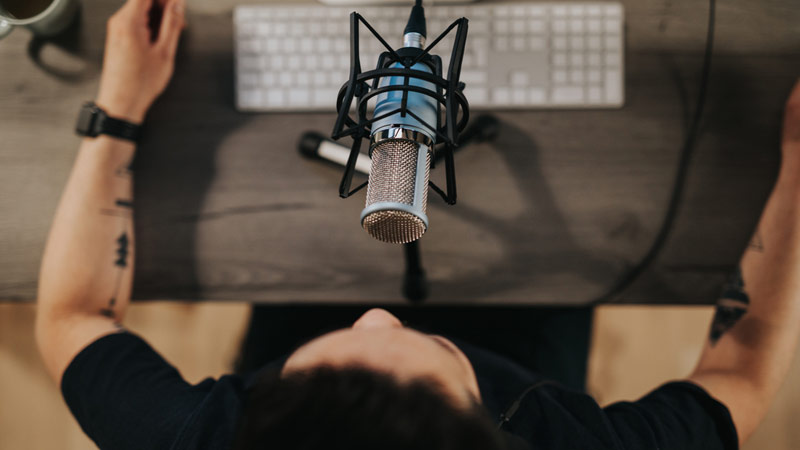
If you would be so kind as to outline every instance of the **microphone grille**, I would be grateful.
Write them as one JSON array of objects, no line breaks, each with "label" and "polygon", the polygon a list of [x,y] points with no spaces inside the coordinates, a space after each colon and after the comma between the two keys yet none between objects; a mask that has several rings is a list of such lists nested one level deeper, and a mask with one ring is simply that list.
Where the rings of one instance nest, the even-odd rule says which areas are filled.
[{"label": "microphone grille", "polygon": [[[400,203],[410,206],[424,214],[426,210],[431,155],[426,150],[425,174],[417,173],[419,153],[419,144],[409,140],[391,139],[380,142],[373,150],[370,180],[368,186],[366,207],[381,202]],[[369,234],[379,240],[390,243],[407,243],[418,239],[425,233],[427,226],[419,216],[407,211],[386,209],[368,214],[362,221],[362,225]],[[420,186],[418,179],[422,175],[424,179],[419,197],[416,191]]]}]

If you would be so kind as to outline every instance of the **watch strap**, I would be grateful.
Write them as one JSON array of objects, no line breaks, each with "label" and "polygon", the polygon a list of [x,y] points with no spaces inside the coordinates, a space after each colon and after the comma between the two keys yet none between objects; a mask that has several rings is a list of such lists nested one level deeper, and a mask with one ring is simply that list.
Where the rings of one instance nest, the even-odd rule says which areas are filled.
[{"label": "watch strap", "polygon": [[141,136],[141,126],[127,121],[110,117],[104,114],[102,120],[98,120],[96,126],[97,134],[105,134],[110,136],[135,142],[138,142]]},{"label": "watch strap", "polygon": [[91,102],[84,105],[81,110],[76,128],[76,132],[80,135],[92,137],[96,137],[102,134],[108,135],[117,138],[137,142],[141,136],[141,126],[121,119],[109,117],[107,113],[94,103]]}]

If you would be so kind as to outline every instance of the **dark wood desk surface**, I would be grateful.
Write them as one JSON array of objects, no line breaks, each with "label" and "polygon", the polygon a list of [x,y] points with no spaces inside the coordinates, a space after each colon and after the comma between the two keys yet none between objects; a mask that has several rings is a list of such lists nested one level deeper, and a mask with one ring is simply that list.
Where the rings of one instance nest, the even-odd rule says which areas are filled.
[{"label": "dark wood desk surface", "polygon": [[[688,120],[696,96],[706,32],[707,3],[694,0],[626,0],[626,104],[622,110],[498,112],[503,133],[497,142],[466,147],[457,156],[460,203],[452,208],[432,196],[429,209],[431,228],[420,244],[431,285],[431,304],[581,304],[603,293],[645,254],[662,222]],[[334,114],[243,114],[235,111],[231,1],[190,1],[189,20],[171,87],[151,111],[136,165],[137,299],[204,299],[264,302],[404,302],[400,293],[403,264],[401,247],[382,244],[368,237],[357,225],[364,194],[342,201],[336,194],[342,170],[298,157],[295,143],[304,130],[331,131]],[[778,168],[780,121],[784,99],[800,73],[800,8],[795,0],[727,0],[718,4],[715,54],[706,111],[678,219],[665,248],[653,266],[615,301],[651,303],[708,303],[714,300],[722,281],[747,245]],[[73,37],[43,48],[42,58],[60,71],[44,71],[27,55],[31,34],[20,28],[0,45],[0,300],[29,301],[35,298],[38,268],[50,221],[79,144],[72,130],[78,106],[95,95],[101,62],[105,20],[121,2],[84,0],[82,26]]]}]

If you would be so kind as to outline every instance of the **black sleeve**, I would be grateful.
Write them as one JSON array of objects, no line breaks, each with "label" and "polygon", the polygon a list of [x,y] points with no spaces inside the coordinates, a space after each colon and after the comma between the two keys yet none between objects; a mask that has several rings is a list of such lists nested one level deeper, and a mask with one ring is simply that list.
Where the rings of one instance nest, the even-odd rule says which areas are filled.
[{"label": "black sleeve", "polygon": [[657,448],[663,450],[738,450],[738,437],[731,417],[727,407],[712,397],[698,385],[688,382],[674,382],[663,385],[636,402],[618,402],[603,409],[624,449]]},{"label": "black sleeve", "polygon": [[206,396],[210,382],[204,382],[196,386],[189,385],[175,369],[160,356],[142,339],[130,333],[124,332],[102,337],[82,350],[74,359],[65,371],[61,385],[62,393],[69,408],[86,434],[103,450],[148,449],[170,449],[196,409]]}]

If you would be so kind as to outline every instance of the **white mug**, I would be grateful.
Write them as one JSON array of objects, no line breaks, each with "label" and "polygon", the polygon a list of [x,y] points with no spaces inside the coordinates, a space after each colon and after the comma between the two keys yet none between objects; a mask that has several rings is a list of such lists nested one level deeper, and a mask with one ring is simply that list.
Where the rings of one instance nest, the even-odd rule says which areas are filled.
[{"label": "white mug", "polygon": [[31,30],[36,36],[45,37],[55,35],[63,31],[72,23],[79,9],[79,0],[50,0],[49,4],[39,12],[29,17],[17,18],[13,13],[8,11],[4,6],[27,4],[30,5],[31,0],[0,0],[0,39],[9,34],[15,26],[23,26]]}]

